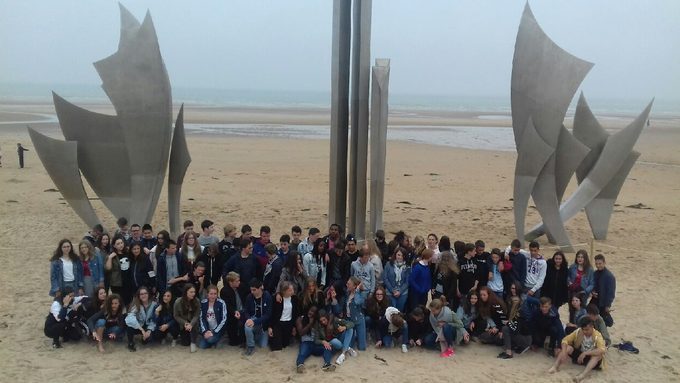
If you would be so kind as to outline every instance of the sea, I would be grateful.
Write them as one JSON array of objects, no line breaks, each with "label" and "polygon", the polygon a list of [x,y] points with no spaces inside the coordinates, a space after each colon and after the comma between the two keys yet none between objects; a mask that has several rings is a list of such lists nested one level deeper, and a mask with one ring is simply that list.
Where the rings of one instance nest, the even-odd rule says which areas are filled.
[{"label": "sea", "polygon": [[[474,126],[415,126],[401,125],[388,127],[388,140],[392,140],[473,149],[509,151],[515,149],[512,129],[484,125],[484,121],[501,120],[511,124],[510,94],[503,96],[470,96],[454,95],[400,94],[389,94],[390,116],[404,115],[416,117],[422,112],[472,112],[480,122]],[[173,87],[173,102],[206,107],[244,107],[280,109],[297,108],[327,110],[330,106],[330,91],[248,90]],[[0,103],[52,103],[52,90],[75,104],[109,103],[108,98],[99,85],[5,83],[0,82]],[[328,125],[252,124],[200,124],[190,123],[184,125],[188,134],[215,134],[231,136],[297,138],[328,140],[330,133]],[[589,104],[596,116],[619,119],[632,120],[647,104],[650,100],[622,99],[589,99]],[[680,101],[655,99],[651,118],[680,118]],[[36,120],[23,123],[57,123],[56,114],[36,115]],[[575,97],[567,113],[567,118],[573,116],[577,98]],[[0,125],[19,123],[16,121],[3,121]]]}]

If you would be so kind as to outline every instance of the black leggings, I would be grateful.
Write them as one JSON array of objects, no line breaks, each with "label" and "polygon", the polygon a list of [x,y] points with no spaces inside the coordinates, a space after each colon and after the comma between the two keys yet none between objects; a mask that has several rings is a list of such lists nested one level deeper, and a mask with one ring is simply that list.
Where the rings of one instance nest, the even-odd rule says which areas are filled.
[{"label": "black leggings", "polygon": [[[127,337],[130,344],[134,343],[134,336],[138,334],[142,336],[142,331],[138,329],[135,329],[130,327],[126,327]],[[142,340],[142,344],[146,344],[150,342],[153,338],[151,337],[146,340]]]},{"label": "black leggings", "polygon": [[193,327],[191,331],[186,331],[183,327],[179,332],[180,344],[184,346],[188,346],[192,343],[196,343],[198,336],[198,325]]},{"label": "black leggings", "polygon": [[171,326],[169,326],[167,330],[164,332],[159,329],[159,325],[152,333],[152,338],[157,341],[160,341],[166,338],[169,333],[175,341],[178,338],[179,334],[179,328],[175,325]]},{"label": "black leggings", "polygon": [[230,315],[227,321],[226,326],[226,330],[229,340],[229,345],[234,346],[238,346],[242,344],[245,340],[243,331],[243,327],[240,322],[240,320]]},{"label": "black leggings", "polygon": [[280,322],[272,327],[273,335],[270,339],[270,347],[272,351],[276,351],[286,347],[290,344],[291,338],[292,336],[293,320],[285,322]]},{"label": "black leggings", "polygon": [[76,341],[80,340],[82,336],[80,332],[76,327],[72,326],[68,323],[62,321],[60,322],[46,323],[44,329],[44,334],[48,337],[52,339],[56,342],[58,342],[60,337],[64,338],[65,341]]}]

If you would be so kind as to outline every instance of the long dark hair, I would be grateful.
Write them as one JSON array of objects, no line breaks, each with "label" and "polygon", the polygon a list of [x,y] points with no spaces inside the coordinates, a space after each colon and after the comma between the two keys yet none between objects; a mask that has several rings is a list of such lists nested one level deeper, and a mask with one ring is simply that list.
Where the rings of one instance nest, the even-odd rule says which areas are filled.
[{"label": "long dark hair", "polygon": [[291,276],[293,276],[297,275],[297,268],[299,256],[298,252],[294,250],[291,250],[287,256],[286,258],[286,262],[283,268],[287,269]]},{"label": "long dark hair", "polygon": [[104,306],[104,311],[106,318],[110,318],[114,313],[112,309],[112,304],[113,300],[118,300],[119,304],[118,308],[115,314],[118,317],[123,315],[124,305],[123,301],[118,294],[112,294],[107,297]]},{"label": "long dark hair", "polygon": [[68,239],[63,239],[61,240],[60,240],[58,245],[51,258],[50,257],[50,261],[55,261],[60,259],[62,255],[62,251],[61,248],[63,244],[67,243],[71,246],[71,250],[68,254],[69,259],[73,262],[74,262],[78,261],[78,257],[75,252],[74,249],[72,242]]},{"label": "long dark hair", "polygon": [[575,256],[574,264],[578,265],[578,264],[577,260],[579,255],[582,255],[584,259],[583,266],[583,271],[586,272],[589,270],[592,270],[592,266],[590,262],[588,253],[586,250],[582,249],[578,250]]},{"label": "long dark hair", "polygon": [[[484,286],[479,289],[479,292],[477,306],[477,310],[480,316],[485,319],[491,317],[492,307],[495,306],[500,306],[505,312],[505,303],[492,291],[488,287]],[[486,292],[488,296],[487,302],[484,302],[481,298],[481,294],[482,290]]]},{"label": "long dark hair", "polygon": [[[97,249],[100,249],[106,255],[110,254],[111,253],[112,243],[112,239],[111,235],[105,232],[106,233],[102,233],[97,240],[96,245]],[[102,239],[105,235],[109,240],[108,244],[105,247],[102,243]]]},{"label": "long dark hair", "polygon": [[479,295],[475,290],[472,290],[466,295],[466,299],[463,300],[462,305],[464,313],[468,315],[472,313],[472,309],[475,308],[476,310],[476,307],[471,304],[470,300],[473,295],[477,297],[479,303]]}]

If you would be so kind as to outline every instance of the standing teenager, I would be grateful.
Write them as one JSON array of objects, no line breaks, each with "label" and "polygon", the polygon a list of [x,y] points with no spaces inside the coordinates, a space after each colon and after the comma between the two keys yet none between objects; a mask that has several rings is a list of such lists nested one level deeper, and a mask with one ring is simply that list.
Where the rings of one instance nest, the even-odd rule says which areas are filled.
[{"label": "standing teenager", "polygon": [[405,262],[405,254],[406,250],[402,248],[397,248],[389,262],[386,263],[383,275],[383,279],[386,291],[390,301],[390,305],[398,309],[400,312],[404,311],[408,299],[409,281],[411,269]]},{"label": "standing teenager", "polygon": [[84,293],[83,288],[83,274],[82,263],[74,251],[71,241],[67,239],[62,239],[59,243],[57,248],[50,259],[50,273],[51,287],[48,295],[55,297],[61,297],[66,288],[70,288],[72,292],[77,292],[77,295],[81,295]]}]

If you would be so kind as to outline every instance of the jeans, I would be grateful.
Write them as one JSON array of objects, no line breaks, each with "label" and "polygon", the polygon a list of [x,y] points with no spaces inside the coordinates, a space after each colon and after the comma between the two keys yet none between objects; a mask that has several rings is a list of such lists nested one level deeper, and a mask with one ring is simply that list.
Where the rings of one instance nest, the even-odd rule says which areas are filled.
[{"label": "jeans", "polygon": [[331,361],[332,351],[324,348],[323,345],[317,344],[312,341],[305,341],[300,344],[299,352],[296,361],[296,365],[302,365],[308,357],[312,355],[317,356],[323,356],[324,364],[330,364]]},{"label": "jeans", "polygon": [[202,349],[206,349],[212,346],[217,344],[220,340],[222,336],[222,333],[213,332],[213,336],[207,339],[202,335],[201,335],[198,347]]},{"label": "jeans", "polygon": [[367,336],[367,342],[369,336],[376,341],[380,339],[380,334],[379,329],[380,323],[383,318],[381,317],[376,320],[369,316],[365,316],[365,319],[364,319]]},{"label": "jeans", "polygon": [[397,331],[393,333],[389,333],[389,322],[386,318],[382,318],[379,327],[380,338],[382,342],[385,347],[392,347],[393,342],[393,338],[401,337],[401,345],[409,345],[409,340],[408,327],[406,322],[404,322],[403,327]]},{"label": "jeans", "polygon": [[[443,335],[448,346],[453,346],[456,333],[456,329],[450,324],[445,324],[442,328]],[[432,348],[436,348],[438,343],[437,340],[437,332],[433,332],[424,337],[424,344],[428,347]]]},{"label": "jeans", "polygon": [[503,339],[504,350],[512,350],[514,346],[519,349],[524,349],[532,344],[532,339],[531,335],[523,335],[518,332],[513,333],[507,325],[502,327]]},{"label": "jeans", "polygon": [[355,323],[354,332],[357,344],[357,348],[361,351],[366,350],[367,339],[366,338],[366,323],[364,318],[362,314]]},{"label": "jeans", "polygon": [[246,341],[247,347],[255,347],[257,341],[259,347],[263,348],[267,346],[268,342],[268,335],[263,329],[261,325],[255,325],[252,327],[244,326],[244,330]]},{"label": "jeans", "polygon": [[354,328],[348,328],[343,333],[339,334],[333,339],[329,342],[334,350],[338,350],[345,351],[351,347],[351,343],[353,339],[354,332]]},{"label": "jeans", "polygon": [[118,326],[109,327],[105,327],[106,323],[106,319],[98,319],[95,325],[96,329],[100,328],[104,328],[103,338],[107,340],[110,334],[115,334],[115,340],[122,340],[125,333],[124,329]]},{"label": "jeans", "polygon": [[389,297],[391,305],[392,306],[396,308],[401,312],[405,312],[405,306],[408,300],[408,294],[402,294],[397,298],[393,297],[395,296],[390,295]]}]

